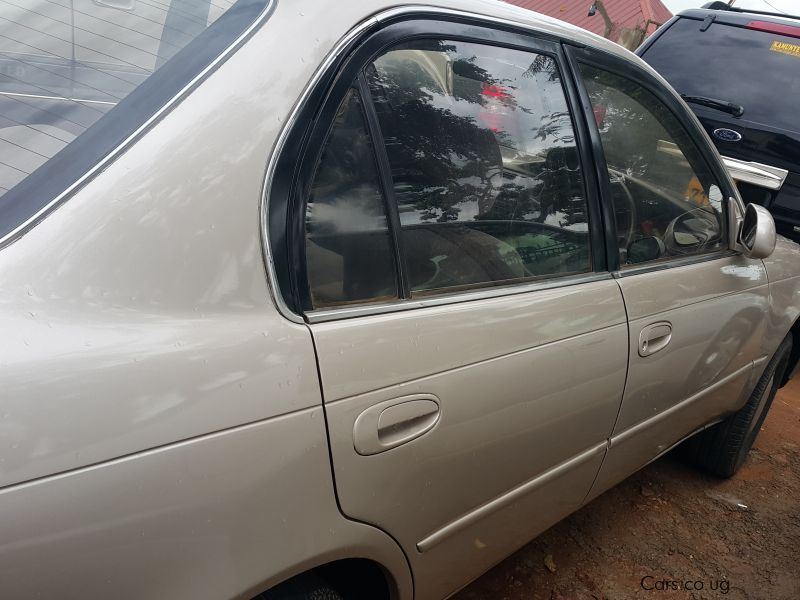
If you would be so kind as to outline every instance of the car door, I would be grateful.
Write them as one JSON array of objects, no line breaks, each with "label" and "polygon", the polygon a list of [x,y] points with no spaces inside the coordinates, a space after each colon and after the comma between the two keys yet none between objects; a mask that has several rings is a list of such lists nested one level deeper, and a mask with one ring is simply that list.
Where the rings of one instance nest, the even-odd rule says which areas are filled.
[{"label": "car door", "polygon": [[584,49],[569,51],[581,83],[583,96],[596,120],[593,130],[600,163],[606,164],[605,205],[614,209],[610,220],[621,267],[616,274],[625,302],[630,329],[629,368],[622,406],[610,442],[610,448],[592,492],[593,497],[659,455],[691,433],[741,407],[767,357],[763,345],[769,294],[764,263],[730,251],[727,209],[725,199],[736,193],[697,122],[685,106],[646,70]]},{"label": "car door", "polygon": [[627,327],[620,289],[605,268],[595,181],[577,142],[586,132],[568,108],[575,89],[564,75],[557,43],[472,25],[425,20],[390,25],[362,44],[338,74],[311,135],[297,187],[298,226],[288,236],[297,254],[293,278],[316,346],[338,498],[345,515],[381,527],[401,543],[413,567],[418,598],[443,598],[581,504],[597,473],[620,405],[627,360]]}]

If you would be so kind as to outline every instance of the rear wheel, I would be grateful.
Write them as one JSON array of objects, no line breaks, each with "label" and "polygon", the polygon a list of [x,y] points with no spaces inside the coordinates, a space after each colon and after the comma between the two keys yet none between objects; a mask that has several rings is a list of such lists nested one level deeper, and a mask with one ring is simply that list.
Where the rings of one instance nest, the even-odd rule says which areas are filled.
[{"label": "rear wheel", "polygon": [[691,464],[721,477],[730,477],[741,467],[759,432],[786,370],[792,346],[792,336],[788,335],[782,342],[766,368],[748,401],[741,409],[727,418],[722,422],[700,433],[683,444],[679,451],[683,458]]}]

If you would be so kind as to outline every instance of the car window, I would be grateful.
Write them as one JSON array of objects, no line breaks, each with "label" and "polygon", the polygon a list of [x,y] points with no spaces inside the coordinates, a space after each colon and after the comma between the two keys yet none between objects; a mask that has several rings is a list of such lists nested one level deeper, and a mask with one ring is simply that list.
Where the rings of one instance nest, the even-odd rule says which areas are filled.
[{"label": "car window", "polygon": [[361,100],[357,91],[351,89],[340,106],[324,147],[306,206],[306,258],[308,282],[313,308],[322,308],[350,303],[396,299],[398,292],[394,270],[394,257],[384,199],[380,186],[373,148],[368,134]]},{"label": "car window", "polygon": [[800,41],[796,37],[714,22],[703,30],[701,21],[681,17],[665,31],[641,56],[683,94],[721,99],[744,106],[744,119],[796,132],[800,131],[800,121],[797,117],[797,106],[800,95]]},{"label": "car window", "polygon": [[393,47],[367,67],[366,72],[391,171],[393,187],[391,192],[399,214],[401,244],[411,295],[503,284],[590,270],[589,230],[583,179],[571,120],[556,62],[546,55],[460,41],[422,40]]},{"label": "car window", "polygon": [[676,116],[650,92],[632,80],[589,66],[581,65],[581,74],[591,101],[608,168],[622,265],[714,251],[724,246],[724,226],[721,190],[701,154]]},{"label": "car window", "polygon": [[[264,11],[269,0],[72,0],[68,2],[48,0],[15,0],[3,3],[0,25],[0,235],[8,232],[37,211],[137,129],[224,50]],[[32,190],[32,174],[46,164],[51,169]],[[173,62],[180,51],[196,40],[201,44]],[[14,189],[23,182],[28,186],[25,190]]]}]

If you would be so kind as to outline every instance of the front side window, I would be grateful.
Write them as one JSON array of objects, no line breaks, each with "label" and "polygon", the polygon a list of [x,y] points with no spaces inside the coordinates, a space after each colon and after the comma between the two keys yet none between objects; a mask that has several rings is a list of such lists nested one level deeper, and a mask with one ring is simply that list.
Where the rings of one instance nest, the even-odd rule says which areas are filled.
[{"label": "front side window", "polygon": [[517,282],[591,270],[586,199],[573,127],[555,59],[541,54],[459,41],[423,40],[395,46],[366,67],[366,73],[391,172],[391,195],[399,213],[400,243],[411,296]]},{"label": "front side window", "polygon": [[[270,0],[5,0],[0,21],[0,236],[5,235],[58,194],[131,134],[229,46],[266,8]],[[33,173],[47,164],[52,168],[38,179],[37,188],[14,189],[24,182],[30,187]],[[57,153],[61,162],[54,166]]]},{"label": "front side window", "polygon": [[581,65],[581,74],[591,101],[608,168],[615,214],[621,265],[634,264],[672,257],[704,253],[721,249],[724,245],[724,224],[721,189],[689,134],[673,113],[650,92],[631,80],[593,67]]}]

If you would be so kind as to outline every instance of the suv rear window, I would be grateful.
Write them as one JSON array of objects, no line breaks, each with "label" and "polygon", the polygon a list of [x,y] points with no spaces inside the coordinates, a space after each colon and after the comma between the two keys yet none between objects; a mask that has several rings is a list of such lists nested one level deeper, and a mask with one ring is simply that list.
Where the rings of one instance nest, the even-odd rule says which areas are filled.
[{"label": "suv rear window", "polygon": [[800,102],[800,39],[716,22],[704,32],[700,30],[702,21],[682,17],[666,30],[643,54],[643,58],[666,78],[680,94],[703,96],[729,101],[744,106],[744,120],[792,131],[800,131],[800,122],[797,117],[797,107]]},{"label": "suv rear window", "polygon": [[6,0],[0,19],[0,238],[5,238],[38,214],[145,123],[202,72],[265,12],[270,0]]}]

